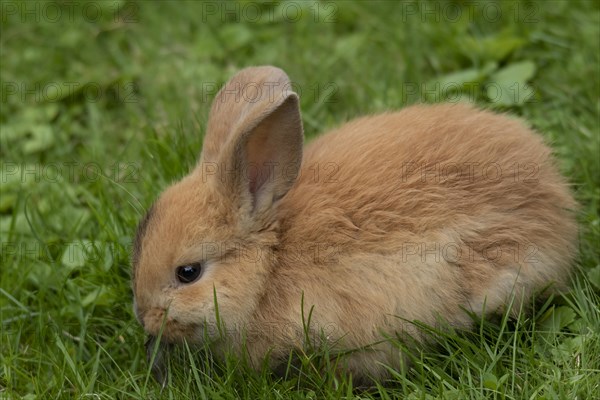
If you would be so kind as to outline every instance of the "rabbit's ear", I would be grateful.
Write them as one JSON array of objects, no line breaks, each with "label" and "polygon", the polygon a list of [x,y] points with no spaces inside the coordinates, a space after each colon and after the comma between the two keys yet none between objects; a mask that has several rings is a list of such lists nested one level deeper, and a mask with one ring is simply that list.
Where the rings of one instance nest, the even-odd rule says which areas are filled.
[{"label": "rabbit's ear", "polygon": [[249,208],[253,214],[261,213],[269,210],[274,202],[285,195],[295,181],[301,164],[303,135],[298,96],[290,90],[290,82],[285,73],[276,67],[256,67],[243,70],[231,79],[219,93],[213,103],[203,149],[200,168],[204,173],[212,171],[212,177],[220,180],[216,183],[224,189],[224,195],[234,200],[236,206]]}]

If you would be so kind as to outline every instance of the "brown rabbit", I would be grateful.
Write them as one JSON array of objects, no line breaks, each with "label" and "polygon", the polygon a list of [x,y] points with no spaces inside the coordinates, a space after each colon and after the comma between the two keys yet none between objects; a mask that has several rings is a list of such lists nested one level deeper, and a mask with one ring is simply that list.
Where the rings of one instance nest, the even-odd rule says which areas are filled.
[{"label": "brown rabbit", "polygon": [[339,358],[341,368],[357,379],[383,379],[386,375],[385,364],[397,368],[403,357],[385,337],[409,334],[423,340],[409,322],[417,320],[434,326],[440,316],[452,326],[469,327],[470,321],[465,309],[480,315],[504,311],[518,312],[538,290],[562,288],[567,283],[576,250],[575,202],[543,139],[517,120],[462,104],[412,106],[401,111],[360,118],[317,138],[303,150],[303,132],[298,100],[284,71],[270,66],[243,69],[215,96],[199,163],[190,174],[164,192],[138,227],[133,258],[133,285],[136,315],[147,332],[167,342],[213,342],[216,355],[229,350],[246,357],[253,366],[260,367],[266,356],[273,367],[310,340],[338,351],[355,350]]}]

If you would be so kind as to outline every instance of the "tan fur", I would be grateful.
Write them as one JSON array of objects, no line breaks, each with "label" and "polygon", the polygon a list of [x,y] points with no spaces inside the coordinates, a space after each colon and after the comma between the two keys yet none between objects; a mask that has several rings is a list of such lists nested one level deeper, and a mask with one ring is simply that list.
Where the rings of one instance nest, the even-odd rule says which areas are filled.
[{"label": "tan fur", "polygon": [[[577,228],[572,211],[576,206],[565,181],[558,173],[549,149],[539,137],[518,120],[461,104],[408,107],[402,111],[357,119],[313,141],[301,152],[302,131],[296,95],[289,91],[286,74],[272,66],[241,70],[214,100],[200,164],[189,176],[167,189],[153,207],[153,212],[138,237],[139,252],[134,263],[136,311],[147,332],[156,336],[165,318],[164,339],[202,341],[204,328],[217,339],[214,294],[227,337],[215,346],[240,352],[244,341],[248,358],[257,368],[268,353],[273,364],[305,344],[303,321],[311,313],[309,337],[318,345],[322,338],[336,351],[367,347],[344,357],[342,367],[357,378],[382,379],[386,374],[383,364],[398,366],[402,358],[383,337],[407,334],[423,339],[408,321],[418,320],[435,326],[440,316],[454,326],[470,326],[465,309],[481,314],[503,311],[514,295],[513,314],[529,302],[531,295],[549,286],[558,290],[566,285],[576,249]],[[274,88],[273,97],[262,93],[254,103],[228,100],[223,92],[234,92],[249,83]],[[175,268],[200,260],[206,265],[200,280],[186,285],[177,282]],[[254,162],[259,168],[247,169]]]}]

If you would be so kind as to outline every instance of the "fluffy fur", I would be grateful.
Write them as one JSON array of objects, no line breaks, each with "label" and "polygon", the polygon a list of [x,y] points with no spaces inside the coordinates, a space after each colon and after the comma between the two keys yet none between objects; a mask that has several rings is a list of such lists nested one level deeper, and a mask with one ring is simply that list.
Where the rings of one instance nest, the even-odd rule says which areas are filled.
[{"label": "fluffy fur", "polygon": [[[408,334],[423,340],[408,321],[418,320],[435,326],[440,315],[453,326],[470,326],[464,308],[480,315],[503,311],[514,295],[513,313],[543,288],[560,289],[566,285],[576,249],[577,229],[572,210],[577,206],[548,149],[540,137],[518,120],[461,104],[408,107],[402,111],[361,118],[317,138],[303,149],[298,97],[290,91],[287,75],[275,67],[254,67],[239,71],[214,99],[199,165],[185,178],[167,189],[155,203],[150,217],[141,224],[136,241],[133,288],[137,316],[149,335],[158,335],[164,322],[163,340],[201,342],[208,337],[215,340],[215,350],[246,351],[245,356],[258,368],[266,356],[274,366],[293,349],[305,346],[303,319],[311,312],[309,338],[318,344],[323,338],[333,350],[364,349],[344,356],[340,365],[356,378],[382,379],[386,374],[383,364],[397,366],[403,358],[383,337]],[[198,281],[184,285],[177,280],[176,267],[201,261],[204,271]],[[217,332],[215,297],[226,337]]]}]

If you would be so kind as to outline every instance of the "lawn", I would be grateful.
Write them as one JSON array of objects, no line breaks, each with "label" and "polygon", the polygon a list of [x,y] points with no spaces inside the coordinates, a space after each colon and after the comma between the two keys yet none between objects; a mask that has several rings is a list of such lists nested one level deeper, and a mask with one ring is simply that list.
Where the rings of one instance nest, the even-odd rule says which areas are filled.
[{"label": "lawn", "polygon": [[[531,2],[443,1],[416,3],[388,1],[257,2],[77,1],[24,2],[1,0],[0,214],[1,268],[0,307],[1,335],[0,399],[90,398],[95,399],[371,398],[444,399],[486,398],[509,399],[593,399],[600,393],[600,3],[592,0]],[[437,344],[415,352],[412,368],[394,372],[391,381],[373,388],[355,388],[350,380],[321,369],[322,356],[307,354],[303,359],[303,373],[280,377],[251,371],[233,358],[219,364],[191,348],[181,348],[174,356],[170,384],[163,388],[151,377],[145,360],[144,335],[132,312],[130,250],[138,220],[164,187],[189,172],[199,153],[210,102],[220,86],[241,67],[271,63],[286,70],[300,96],[307,139],[354,117],[423,102],[466,101],[527,119],[550,143],[579,203],[580,249],[570,294],[538,304],[533,313],[478,322],[476,332],[432,332]]]}]

